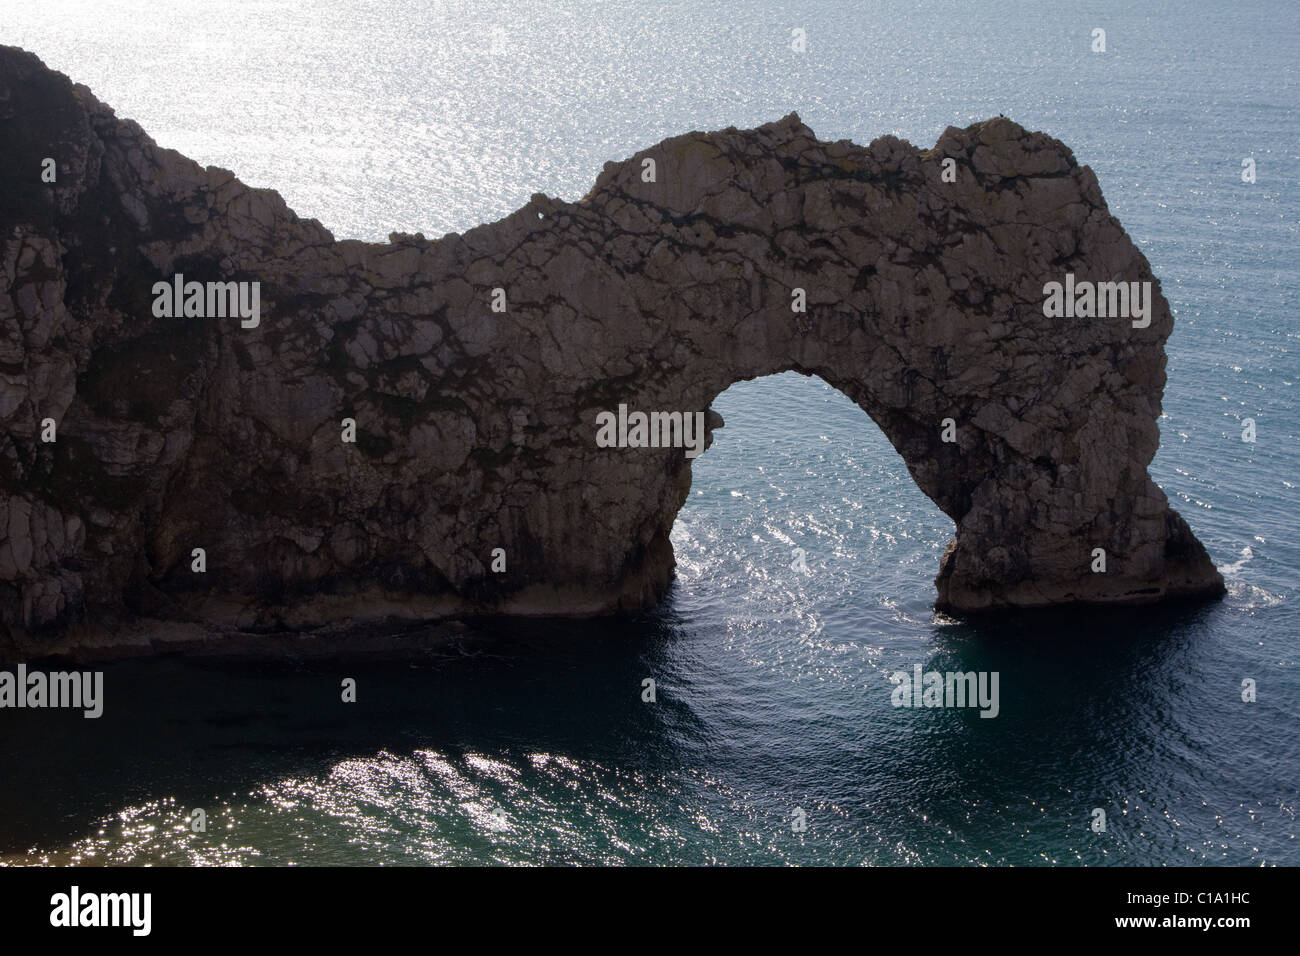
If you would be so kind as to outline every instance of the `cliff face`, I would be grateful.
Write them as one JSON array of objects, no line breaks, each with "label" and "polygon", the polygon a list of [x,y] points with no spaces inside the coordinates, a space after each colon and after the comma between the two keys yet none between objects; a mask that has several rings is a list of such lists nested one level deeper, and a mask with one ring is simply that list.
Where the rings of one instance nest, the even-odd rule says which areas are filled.
[{"label": "cliff face", "polygon": [[[819,142],[795,115],[755,130],[684,134],[606,168],[589,194],[575,204],[539,196],[507,219],[435,241],[396,235],[388,245],[335,240],[318,222],[299,219],[278,196],[171,152],[29,54],[0,47],[0,630],[11,645],[31,653],[139,617],[245,629],[299,628],[355,616],[430,617],[467,611],[594,614],[656,602],[672,577],[671,525],[688,492],[691,460],[682,448],[600,447],[600,412],[702,412],[732,382],[791,369],[820,376],[854,400],[886,433],[922,489],[957,525],[937,578],[939,606],[959,611],[1072,602],[1124,602],[1221,593],[1223,584],[1206,553],[1146,473],[1155,448],[1171,315],[1147,262],[1107,210],[1095,178],[1061,143],[1001,118],[944,134],[930,152],[886,136],[868,146]],[[1045,317],[1044,283],[1078,280],[1152,282],[1150,319]],[[187,282],[258,282],[261,317],[157,317],[158,284],[179,275]]]}]

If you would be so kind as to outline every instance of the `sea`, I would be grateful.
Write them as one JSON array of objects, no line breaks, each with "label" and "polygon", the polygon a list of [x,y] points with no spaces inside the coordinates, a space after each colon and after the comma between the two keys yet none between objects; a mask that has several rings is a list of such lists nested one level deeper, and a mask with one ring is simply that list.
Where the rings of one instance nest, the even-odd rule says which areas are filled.
[{"label": "sea", "polygon": [[[5,0],[0,41],[33,51],[171,148],[281,193],[292,208],[344,237],[383,242],[392,231],[438,236],[504,217],[537,192],[578,200],[605,164],[684,131],[757,126],[796,111],[821,139],[865,143],[889,133],[929,148],[945,129],[1001,115],[1061,139],[1096,173],[1110,207],[1150,261],[1176,316],[1153,476],[1225,573],[1227,597],[1197,606],[1022,615],[975,624],[935,614],[933,579],[954,524],[915,487],[900,457],[865,413],[822,380],[789,373],[734,384],[714,402],[727,424],[695,466],[690,496],[671,533],[679,567],[669,595],[656,610],[600,620],[478,621],[414,659],[233,661],[167,656],[106,664],[104,714],[0,711],[0,862],[162,865],[1300,865],[1300,607],[1297,255],[1300,218],[1300,8],[1289,0],[1063,2],[855,0],[176,0]],[[893,675],[915,669],[999,673],[999,710],[895,707]]]}]

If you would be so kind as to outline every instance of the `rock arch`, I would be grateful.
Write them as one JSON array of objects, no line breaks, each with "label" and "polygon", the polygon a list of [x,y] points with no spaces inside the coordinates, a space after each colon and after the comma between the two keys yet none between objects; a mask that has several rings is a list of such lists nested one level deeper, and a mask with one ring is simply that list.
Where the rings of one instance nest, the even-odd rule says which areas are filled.
[{"label": "rock arch", "polygon": [[[510,613],[596,613],[654,603],[672,577],[669,531],[689,488],[690,461],[680,448],[597,448],[596,415],[614,409],[701,412],[732,382],[791,369],[818,375],[860,404],[900,452],[918,485],[957,525],[937,579],[939,606],[958,611],[1071,602],[1131,602],[1223,592],[1211,560],[1146,472],[1156,447],[1170,312],[1147,262],[1107,210],[1094,175],[1060,143],[1001,118],[944,133],[931,151],[885,136],[866,146],[819,142],[795,115],[755,130],[684,134],[604,169],[590,193],[573,204],[539,195],[506,219],[434,241],[395,234],[387,245],[335,240],[318,222],[299,219],[278,196],[159,148],[139,129],[21,50],[0,53],[0,180],[8,186],[0,252],[7,284],[0,298],[0,423],[3,427],[0,599],[10,637],[62,629],[112,610],[238,627],[304,627],[354,615],[428,616],[480,609]],[[188,280],[260,282],[262,322],[247,330],[232,318],[155,319],[152,286],[179,273]],[[1045,318],[1042,288],[1068,272],[1082,279],[1152,282],[1151,320]],[[58,442],[42,443],[37,426],[48,415],[58,422]],[[57,184],[39,183],[44,156],[58,157]],[[191,548],[206,549],[207,572],[191,571]],[[343,418],[357,421],[356,443],[340,441]],[[1107,551],[1106,573],[1090,570],[1094,547]],[[956,159],[957,182],[942,181],[944,158]],[[491,569],[493,548],[505,549],[506,571]],[[794,311],[792,290],[804,289],[806,312]],[[944,419],[955,423],[955,442],[941,440]]]}]

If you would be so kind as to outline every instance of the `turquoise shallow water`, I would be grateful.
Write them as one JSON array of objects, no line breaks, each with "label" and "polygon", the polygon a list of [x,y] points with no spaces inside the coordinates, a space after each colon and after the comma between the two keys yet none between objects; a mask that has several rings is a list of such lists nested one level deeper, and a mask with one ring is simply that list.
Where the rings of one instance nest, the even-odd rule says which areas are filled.
[{"label": "turquoise shallow water", "polygon": [[[1177,316],[1154,476],[1226,572],[1228,598],[1202,609],[1021,618],[978,629],[934,616],[932,580],[953,525],[911,482],[901,460],[859,408],[820,381],[789,374],[736,385],[715,403],[728,423],[703,457],[673,535],[680,571],[669,601],[657,612],[596,623],[483,624],[425,662],[381,665],[220,665],[164,660],[110,666],[102,720],[8,710],[0,722],[0,853],[10,860],[129,862],[1230,863],[1300,864],[1295,818],[1300,786],[1298,622],[1296,323],[1300,15],[1290,3],[911,4],[303,2],[263,0],[178,4],[161,15],[147,2],[50,2],[7,9],[0,40],[31,48],[172,147],[284,193],[291,205],[346,237],[382,240],[393,229],[435,235],[506,215],[537,191],[577,199],[606,162],[686,129],[759,125],[794,109],[824,140],[896,134],[928,147],[943,129],[1000,113],[1065,140],[1096,171],[1109,204],[1151,261]],[[970,711],[894,709],[887,673],[912,668],[999,671],[1002,713],[987,721]],[[196,805],[208,809],[208,833],[188,833],[182,819]],[[338,704],[339,679],[359,680],[358,704]],[[794,26],[808,30],[806,55],[787,48]],[[1089,51],[1093,27],[1107,29],[1107,53]],[[1259,181],[1241,183],[1241,159],[1255,157]],[[1243,677],[1258,681],[1258,703],[1240,701]],[[1257,420],[1258,441],[1241,442],[1241,418]],[[658,680],[657,703],[640,700],[645,677]],[[1088,829],[1096,807],[1108,813],[1106,834]],[[807,832],[790,832],[794,807],[807,813]],[[794,548],[804,548],[808,572],[790,568]],[[510,54],[490,53],[497,27]]]}]

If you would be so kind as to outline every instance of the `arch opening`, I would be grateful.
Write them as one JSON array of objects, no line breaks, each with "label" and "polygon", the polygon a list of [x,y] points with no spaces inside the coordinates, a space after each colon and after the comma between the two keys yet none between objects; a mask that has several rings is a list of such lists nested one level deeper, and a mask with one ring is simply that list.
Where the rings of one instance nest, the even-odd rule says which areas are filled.
[{"label": "arch opening", "polygon": [[955,525],[919,488],[901,456],[860,405],[819,376],[791,370],[733,384],[710,404],[725,423],[714,436],[709,450],[692,463],[690,494],[675,518],[671,537],[676,561],[676,588],[689,591],[691,603],[706,608],[721,596],[780,614],[783,604],[815,603],[819,613],[888,595],[919,613],[931,603],[935,570]]}]

